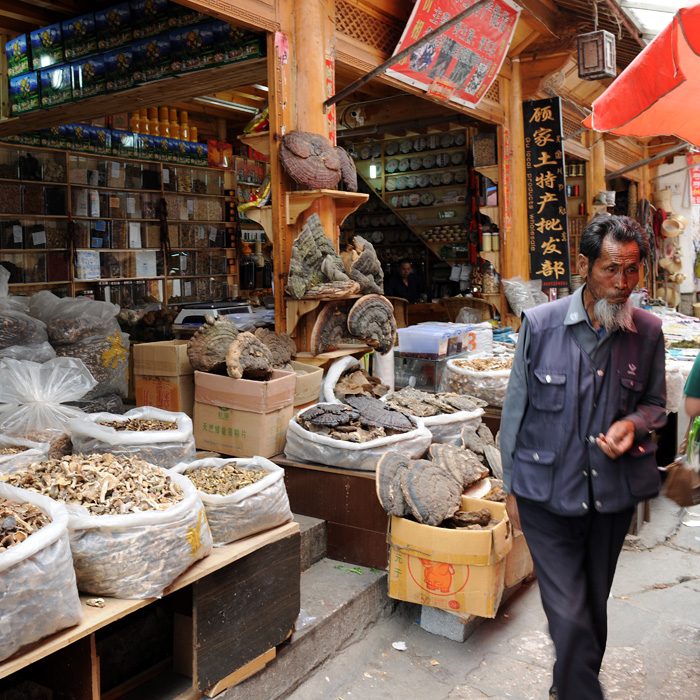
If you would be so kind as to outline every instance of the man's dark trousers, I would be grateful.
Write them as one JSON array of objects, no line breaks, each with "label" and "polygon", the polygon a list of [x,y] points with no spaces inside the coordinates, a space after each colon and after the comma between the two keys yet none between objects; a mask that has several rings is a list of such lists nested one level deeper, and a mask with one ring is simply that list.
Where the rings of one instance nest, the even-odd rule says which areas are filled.
[{"label": "man's dark trousers", "polygon": [[607,639],[607,603],[618,558],[634,512],[633,508],[614,514],[602,514],[594,510],[583,516],[566,517],[554,514],[530,501],[517,499],[521,525],[532,556],[542,600],[556,654],[553,683],[558,693],[558,700],[604,700],[598,677]]}]

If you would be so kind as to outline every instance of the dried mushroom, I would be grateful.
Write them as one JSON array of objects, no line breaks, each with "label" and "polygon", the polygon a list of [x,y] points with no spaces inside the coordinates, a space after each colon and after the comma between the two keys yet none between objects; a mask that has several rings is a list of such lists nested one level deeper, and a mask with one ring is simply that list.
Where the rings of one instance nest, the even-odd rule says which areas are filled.
[{"label": "dried mushroom", "polygon": [[262,380],[267,380],[272,372],[272,354],[267,346],[253,334],[248,332],[241,332],[230,345],[226,354],[226,366],[228,375],[233,378],[244,378]]},{"label": "dried mushroom", "polygon": [[308,288],[303,298],[305,299],[324,298],[332,298],[341,299],[358,293],[360,288],[358,283],[351,280],[345,281],[337,281],[325,283]]},{"label": "dried mushroom", "polygon": [[219,373],[224,371],[226,366],[226,354],[229,346],[237,337],[239,332],[234,323],[226,318],[207,315],[203,324],[188,341],[187,350],[188,357],[193,368],[198,371]]},{"label": "dried mushroom", "polygon": [[268,472],[263,469],[257,468],[250,469],[238,467],[234,460],[217,467],[204,467],[186,470],[185,474],[193,483],[198,490],[208,494],[221,495],[229,495],[247,486],[255,483],[267,476]]},{"label": "dried mushroom", "polygon": [[358,251],[359,257],[353,264],[350,273],[350,278],[358,282],[360,286],[360,294],[383,294],[384,290],[383,283],[384,276],[383,269],[372,244],[360,236],[356,235],[353,240],[353,247]]},{"label": "dried mushroom", "polygon": [[160,431],[177,430],[178,426],[176,421],[167,421],[154,419],[132,418],[124,421],[117,421],[99,422],[98,424],[108,427],[112,427],[117,431]]},{"label": "dried mushroom", "polygon": [[397,336],[396,323],[393,306],[385,297],[377,294],[369,294],[358,299],[352,307],[348,315],[348,329],[353,336],[363,339],[370,346],[376,348],[380,354],[387,354],[395,345]]},{"label": "dried mushroom", "polygon": [[489,471],[471,450],[460,448],[454,445],[438,443],[432,443],[429,449],[429,455],[431,460],[451,474],[460,485],[463,490],[489,475]]},{"label": "dried mushroom", "polygon": [[440,393],[436,394],[415,389],[411,387],[404,387],[399,391],[392,394],[386,400],[387,405],[397,408],[415,416],[428,417],[443,414],[450,414],[460,411],[473,411],[487,404],[482,400],[472,396],[447,393]]},{"label": "dried mushroom", "polygon": [[28,503],[19,503],[0,498],[0,555],[11,547],[25,540],[32,534],[51,521],[49,517],[35,505]]},{"label": "dried mushroom", "polygon": [[289,363],[296,352],[296,346],[292,338],[287,333],[278,334],[269,329],[263,328],[256,328],[254,335],[264,343],[269,348],[272,355],[272,366],[275,368],[282,368]]},{"label": "dried mushroom", "polygon": [[357,192],[358,188],[357,173],[354,161],[347,151],[338,145],[335,150],[339,160],[342,179],[345,184],[348,191],[353,192]]},{"label": "dried mushroom", "polygon": [[336,427],[346,425],[359,417],[359,413],[346,405],[340,404],[318,404],[297,415],[297,422],[308,430],[313,430],[313,426],[332,427]]},{"label": "dried mushroom", "polygon": [[384,509],[388,514],[402,517],[410,512],[403,494],[401,486],[402,474],[405,470],[412,469],[413,461],[401,453],[393,452],[387,452],[380,458],[376,468],[376,489],[379,500]]},{"label": "dried mushroom", "polygon": [[379,398],[385,395],[390,388],[386,385],[381,383],[381,381],[378,377],[372,376],[364,369],[356,365],[345,370],[338,379],[333,389],[335,397],[343,401],[346,396],[351,395],[359,395],[368,396],[374,398]]},{"label": "dried mushroom", "polygon": [[493,528],[499,521],[491,516],[491,512],[486,508],[475,511],[458,511],[444,522],[442,526],[453,529],[480,530]]},{"label": "dried mushroom", "polygon": [[93,515],[121,514],[164,509],[184,499],[184,495],[180,486],[172,481],[167,471],[137,458],[107,454],[71,455],[32,464],[6,477],[6,481],[16,487],[32,490],[69,505],[84,506]]},{"label": "dried mushroom", "polygon": [[365,424],[376,427],[380,427],[391,430],[397,433],[404,433],[416,429],[416,425],[413,420],[405,414],[395,409],[388,407],[382,402],[374,398],[368,396],[352,395],[347,395],[344,400],[350,406],[360,412],[360,419]]},{"label": "dried mushroom", "polygon": [[425,460],[418,460],[413,463],[413,468],[402,471],[401,478],[402,492],[412,514],[417,521],[426,525],[437,526],[450,517],[458,510],[461,504],[461,488],[453,476],[432,462]]},{"label": "dried mushroom", "polygon": [[27,450],[31,448],[28,447],[4,445],[0,444],[0,456],[12,455],[13,454],[18,454]]},{"label": "dried mushroom", "polygon": [[325,305],[317,317],[312,330],[310,343],[311,351],[314,355],[337,349],[347,335],[347,302],[334,302]]},{"label": "dried mushroom", "polygon": [[[286,290],[293,298],[298,299],[304,298],[308,290],[331,283],[346,283],[350,281],[344,270],[344,264],[336,252],[331,241],[326,236],[320,218],[317,214],[312,214],[305,223],[300,233],[293,242],[288,281]],[[326,271],[332,275],[332,279],[327,276]],[[332,259],[328,262],[324,262],[327,257]]]},{"label": "dried mushroom", "polygon": [[461,432],[461,436],[463,447],[472,451],[484,462],[485,448],[488,445],[494,445],[493,435],[486,425],[482,423],[477,429],[473,426],[465,426]]},{"label": "dried mushroom", "polygon": [[297,130],[292,130],[283,137],[280,144],[279,153],[280,160],[284,169],[296,183],[306,189],[336,189],[341,177],[341,161],[335,148],[326,136]]}]

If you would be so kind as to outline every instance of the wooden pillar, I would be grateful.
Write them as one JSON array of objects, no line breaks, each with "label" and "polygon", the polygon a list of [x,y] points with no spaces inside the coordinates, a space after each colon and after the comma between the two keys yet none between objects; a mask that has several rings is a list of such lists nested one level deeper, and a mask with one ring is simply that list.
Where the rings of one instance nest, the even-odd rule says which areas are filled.
[{"label": "wooden pillar", "polygon": [[510,207],[510,227],[504,227],[502,245],[505,249],[502,255],[503,268],[502,277],[507,279],[519,275],[527,280],[530,276],[529,267],[526,176],[521,81],[521,64],[519,58],[513,58],[512,66],[509,98],[507,102],[508,113],[506,123],[511,125],[505,156],[510,170],[509,176],[504,183],[508,188],[502,193],[508,200]]},{"label": "wooden pillar", "polygon": [[594,132],[592,135],[593,142],[590,149],[591,153],[591,161],[587,169],[586,184],[586,191],[589,198],[588,207],[588,211],[592,210],[592,202],[594,197],[602,190],[608,189],[605,177],[605,151],[604,138],[602,133]]}]

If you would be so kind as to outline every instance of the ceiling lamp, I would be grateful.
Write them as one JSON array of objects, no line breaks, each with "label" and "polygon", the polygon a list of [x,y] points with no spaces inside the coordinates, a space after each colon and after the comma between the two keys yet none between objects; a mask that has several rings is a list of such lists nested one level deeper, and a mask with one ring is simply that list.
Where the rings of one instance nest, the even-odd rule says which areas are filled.
[{"label": "ceiling lamp", "polygon": [[617,77],[616,64],[616,51],[614,35],[604,30],[597,30],[598,19],[597,0],[593,0],[594,16],[594,31],[589,33],[577,36],[578,56],[578,77],[585,80],[597,80],[605,78],[613,78]]}]

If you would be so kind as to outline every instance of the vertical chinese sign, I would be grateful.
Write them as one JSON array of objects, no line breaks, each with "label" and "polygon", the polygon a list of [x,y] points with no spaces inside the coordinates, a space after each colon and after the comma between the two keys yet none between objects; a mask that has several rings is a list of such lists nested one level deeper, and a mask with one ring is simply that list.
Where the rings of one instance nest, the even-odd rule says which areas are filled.
[{"label": "vertical chinese sign", "polygon": [[[511,41],[521,8],[510,0],[492,0],[459,23],[388,69],[385,74],[424,90],[435,99],[449,100],[471,107],[476,106],[490,88],[500,69]],[[417,0],[394,54],[398,53],[469,7],[475,4],[478,0]]]},{"label": "vertical chinese sign", "polygon": [[523,103],[525,146],[530,272],[531,279],[542,279],[542,288],[569,286],[570,278],[567,206],[562,143],[562,123],[560,98],[550,98]]},{"label": "vertical chinese sign", "polygon": [[689,168],[690,190],[690,201],[691,205],[700,205],[700,154],[687,154],[687,160]]}]

